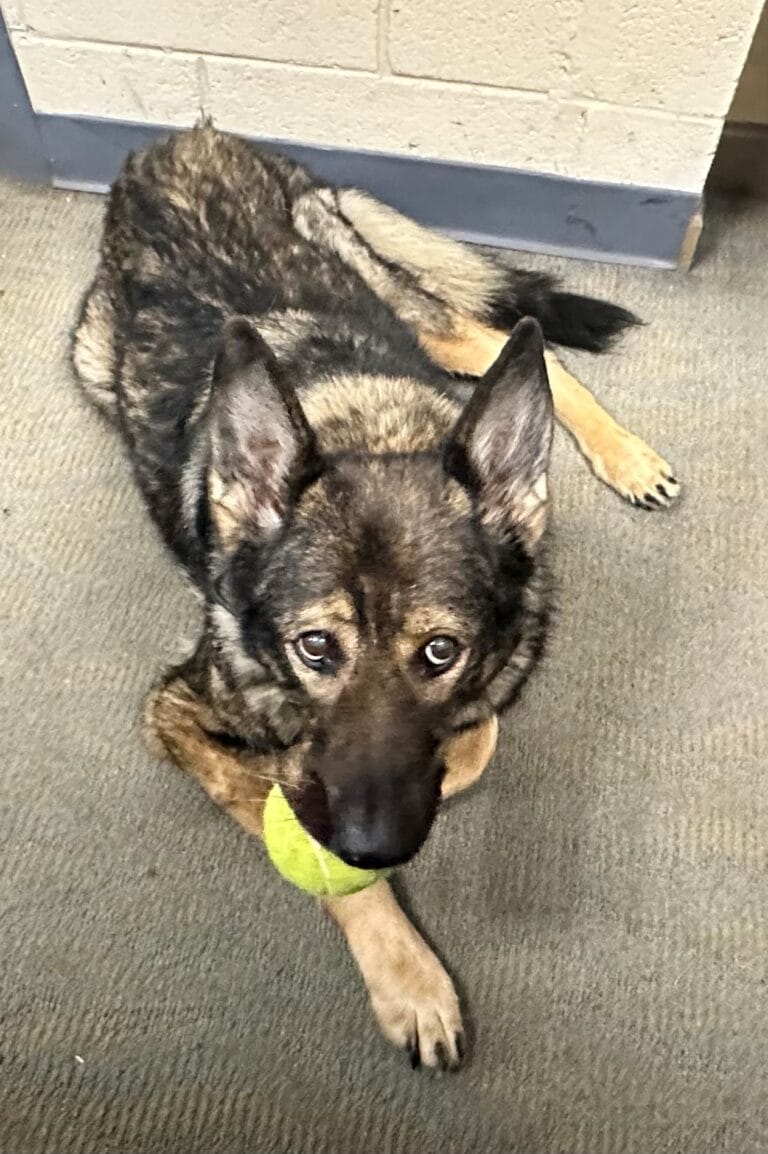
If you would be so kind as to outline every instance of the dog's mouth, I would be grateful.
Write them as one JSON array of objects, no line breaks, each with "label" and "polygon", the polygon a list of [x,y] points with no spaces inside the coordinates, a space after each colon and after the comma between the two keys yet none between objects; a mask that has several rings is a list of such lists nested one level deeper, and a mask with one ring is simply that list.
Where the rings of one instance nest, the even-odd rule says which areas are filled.
[{"label": "dog's mouth", "polygon": [[305,774],[299,784],[292,787],[287,793],[292,810],[305,830],[324,847],[328,848],[333,835],[333,824],[327,791],[320,780],[314,774]]},{"label": "dog's mouth", "polygon": [[350,866],[362,869],[384,869],[404,865],[418,853],[429,835],[439,805],[439,780],[433,790],[421,790],[417,805],[414,790],[397,791],[386,782],[384,788],[376,788],[369,782],[355,783],[342,790],[329,790],[315,774],[305,775],[300,787],[290,793],[290,803],[299,822],[315,840]]}]

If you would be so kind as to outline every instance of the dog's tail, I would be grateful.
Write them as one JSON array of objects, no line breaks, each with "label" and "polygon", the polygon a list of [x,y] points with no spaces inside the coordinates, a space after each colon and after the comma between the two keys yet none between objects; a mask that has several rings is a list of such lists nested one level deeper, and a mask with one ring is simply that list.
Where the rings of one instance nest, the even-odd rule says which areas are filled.
[{"label": "dog's tail", "polygon": [[598,353],[605,351],[626,328],[641,323],[632,312],[614,303],[560,290],[557,280],[548,274],[505,268],[507,284],[497,288],[488,304],[488,313],[484,320],[498,329],[509,330],[523,314],[534,316],[540,323],[546,339],[554,343]]},{"label": "dog's tail", "polygon": [[548,341],[601,353],[629,326],[640,323],[630,311],[612,303],[561,291],[557,280],[548,274],[515,269],[499,256],[430,230],[356,189],[343,189],[338,192],[338,206],[343,216],[392,272],[394,268],[413,280],[423,292],[448,304],[453,310],[493,327],[509,332],[523,315],[536,317]]}]

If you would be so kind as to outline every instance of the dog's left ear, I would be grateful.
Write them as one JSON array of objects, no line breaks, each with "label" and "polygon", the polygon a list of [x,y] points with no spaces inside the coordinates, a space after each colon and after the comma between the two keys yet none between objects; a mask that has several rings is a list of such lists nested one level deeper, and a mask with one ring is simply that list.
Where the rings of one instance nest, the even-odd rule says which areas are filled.
[{"label": "dog's left ear", "polygon": [[316,441],[293,388],[284,378],[268,346],[247,319],[235,316],[224,327],[213,373],[211,441],[211,466],[209,488],[213,516],[224,546],[231,546],[244,536],[258,536],[279,528],[294,493],[317,461]]},{"label": "dog's left ear", "polygon": [[516,326],[497,360],[480,381],[458,420],[445,448],[445,466],[450,473],[474,485],[480,491],[484,522],[490,530],[504,537],[513,531],[530,547],[535,547],[543,533],[546,521],[547,472],[553,431],[553,406],[543,354],[543,337],[538,321],[524,317]]}]

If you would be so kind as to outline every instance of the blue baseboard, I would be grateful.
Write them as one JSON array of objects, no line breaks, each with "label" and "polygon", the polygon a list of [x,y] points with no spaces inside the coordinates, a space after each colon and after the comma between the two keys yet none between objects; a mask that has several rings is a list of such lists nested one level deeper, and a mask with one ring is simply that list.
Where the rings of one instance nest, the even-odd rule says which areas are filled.
[{"label": "blue baseboard", "polygon": [[[421,222],[472,242],[530,251],[538,251],[606,261],[674,268],[690,221],[700,206],[700,198],[691,193],[575,180],[531,172],[376,153],[314,146],[263,138],[259,143],[291,155],[325,181],[362,188]],[[38,115],[37,120],[55,186],[102,191],[110,185],[128,152],[143,147],[171,130],[165,127],[99,119]]]}]

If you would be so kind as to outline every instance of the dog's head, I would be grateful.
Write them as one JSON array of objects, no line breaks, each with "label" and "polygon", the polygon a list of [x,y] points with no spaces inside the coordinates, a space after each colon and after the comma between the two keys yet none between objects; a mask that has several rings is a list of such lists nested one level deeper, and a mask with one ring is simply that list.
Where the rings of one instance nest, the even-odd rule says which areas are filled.
[{"label": "dog's head", "polygon": [[519,646],[546,510],[546,473],[552,430],[552,406],[544,365],[541,333],[535,321],[521,321],[496,364],[478,384],[464,410],[413,382],[336,383],[336,400],[311,421],[262,340],[244,320],[228,324],[215,370],[211,435],[210,499],[217,536],[218,595],[225,606],[226,646],[237,646],[241,670],[249,663],[304,702],[309,719],[301,782],[292,797],[297,813],[312,834],[350,863],[369,866],[393,864],[414,855],[427,835],[437,807],[443,770],[440,750],[453,722],[509,664]]}]

